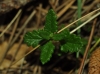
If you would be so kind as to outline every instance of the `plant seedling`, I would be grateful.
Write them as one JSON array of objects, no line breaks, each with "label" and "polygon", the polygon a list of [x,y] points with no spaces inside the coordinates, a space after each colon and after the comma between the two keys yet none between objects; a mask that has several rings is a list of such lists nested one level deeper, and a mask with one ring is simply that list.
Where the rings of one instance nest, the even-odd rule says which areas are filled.
[{"label": "plant seedling", "polygon": [[58,29],[57,24],[57,20],[56,22],[57,18],[56,13],[51,9],[50,9],[47,14],[46,17],[46,19],[44,29],[40,30],[34,30],[31,32],[27,32],[24,37],[24,42],[29,46],[35,47],[36,46],[41,43],[41,41],[47,40],[45,42],[45,43],[40,46],[41,51],[40,55],[40,59],[42,63],[43,64],[47,63],[50,59],[51,58],[55,48],[55,46],[52,42],[52,41],[56,41],[60,43],[61,44],[60,47],[61,52],[66,52],[64,53],[69,52],[76,52],[76,53],[80,51],[83,45],[82,39],[78,36],[77,36],[74,34],[70,34],[70,32],[66,29],[59,33],[57,33]]}]

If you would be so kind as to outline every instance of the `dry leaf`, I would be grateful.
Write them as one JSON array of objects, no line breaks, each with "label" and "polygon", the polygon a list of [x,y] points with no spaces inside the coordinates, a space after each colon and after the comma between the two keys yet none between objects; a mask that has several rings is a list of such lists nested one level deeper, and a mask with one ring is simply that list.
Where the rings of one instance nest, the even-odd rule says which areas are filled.
[{"label": "dry leaf", "polygon": [[[18,60],[19,59],[25,55],[28,51],[28,46],[24,44],[22,44],[15,58],[14,56],[15,52],[16,52],[19,45],[18,43],[17,43],[13,45],[7,54],[7,55],[0,67],[0,69],[3,69],[9,67],[10,63],[12,58],[14,57],[15,60],[14,61]],[[0,46],[0,60],[2,60],[2,56],[3,56],[6,50],[6,48],[8,45],[8,43],[7,42],[3,42]],[[12,66],[13,67],[15,68],[19,66],[17,65],[20,65],[22,61],[20,59],[20,61]]]}]

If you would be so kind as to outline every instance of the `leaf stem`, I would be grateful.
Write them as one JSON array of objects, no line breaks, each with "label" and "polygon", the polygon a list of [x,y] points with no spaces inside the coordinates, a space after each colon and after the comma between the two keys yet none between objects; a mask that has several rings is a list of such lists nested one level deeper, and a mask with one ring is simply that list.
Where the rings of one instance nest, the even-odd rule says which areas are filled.
[{"label": "leaf stem", "polygon": [[[81,18],[81,10],[82,4],[81,0],[77,0],[78,7],[77,11],[77,15],[78,19]],[[80,19],[77,23],[77,27],[78,26],[81,24],[81,20]],[[80,34],[80,31],[82,30],[78,29],[77,33]]]},{"label": "leaf stem", "polygon": [[[82,5],[81,0],[77,0],[78,4],[78,8],[77,12],[78,16],[78,20],[81,16],[81,3]],[[77,22],[79,23],[80,21]],[[79,24],[78,24],[78,25],[79,25]]]}]

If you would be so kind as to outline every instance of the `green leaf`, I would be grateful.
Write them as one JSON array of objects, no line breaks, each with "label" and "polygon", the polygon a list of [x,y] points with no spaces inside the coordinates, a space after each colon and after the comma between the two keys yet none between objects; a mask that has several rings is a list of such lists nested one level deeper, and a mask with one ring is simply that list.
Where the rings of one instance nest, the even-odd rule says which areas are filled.
[{"label": "green leaf", "polygon": [[27,32],[24,37],[24,42],[29,46],[33,46],[33,47],[37,46],[42,39],[43,39],[39,34],[39,32],[34,30],[35,31],[29,32]]},{"label": "green leaf", "polygon": [[62,32],[54,34],[52,38],[53,40],[58,41],[63,39],[70,34],[68,30],[66,29],[62,31]]},{"label": "green leaf", "polygon": [[69,52],[67,51],[72,52],[77,52],[80,48],[81,50],[81,46],[79,44],[69,43],[69,42],[61,46],[61,51],[65,52]]},{"label": "green leaf", "polygon": [[80,37],[73,34],[71,34],[65,37],[67,38],[63,39],[67,42],[61,46],[61,51],[65,52],[69,52],[67,51],[72,52],[77,52],[81,49],[83,45],[82,40]]},{"label": "green leaf", "polygon": [[56,22],[57,18],[56,14],[52,9],[50,10],[49,10],[46,16],[46,20],[44,30],[45,30],[49,31],[53,33],[57,31],[57,20]]},{"label": "green leaf", "polygon": [[79,53],[83,55],[84,55],[85,49],[88,42],[87,40],[82,38],[83,47],[81,49]]},{"label": "green leaf", "polygon": [[52,55],[54,51],[55,46],[53,45],[51,41],[50,41],[44,45],[41,49],[40,59],[41,59],[42,64],[44,64],[49,61],[52,56]]},{"label": "green leaf", "polygon": [[44,30],[40,30],[39,33],[40,36],[44,39],[49,40],[53,35],[54,34],[49,31]]}]

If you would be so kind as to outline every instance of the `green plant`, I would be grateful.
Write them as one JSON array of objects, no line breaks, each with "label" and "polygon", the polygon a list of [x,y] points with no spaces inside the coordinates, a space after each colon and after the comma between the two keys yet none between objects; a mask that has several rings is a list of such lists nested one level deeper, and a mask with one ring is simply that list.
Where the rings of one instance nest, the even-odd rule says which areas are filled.
[{"label": "green plant", "polygon": [[76,52],[78,53],[81,49],[83,45],[82,39],[80,37],[75,35],[76,34],[70,34],[70,32],[66,29],[64,30],[59,33],[58,32],[57,22],[56,20],[57,18],[55,12],[51,9],[50,9],[47,14],[46,19],[46,20],[45,24],[44,29],[40,30],[34,30],[31,32],[27,32],[24,37],[24,41],[28,46],[32,46],[34,47],[38,45],[39,43],[40,45],[42,41],[43,42],[41,46],[40,47],[41,50],[40,59],[42,63],[43,64],[44,64],[49,61],[52,56],[53,53],[55,48],[54,44],[51,42],[56,41],[60,43],[60,48],[61,52],[66,52],[64,53],[69,52]]},{"label": "green plant", "polygon": [[[81,18],[82,10],[82,1],[81,0],[77,0],[77,7],[78,5],[77,14],[78,19]],[[77,23],[77,25],[78,27],[81,23],[80,19]],[[78,28],[77,33],[80,34],[81,30],[79,29]]]}]

